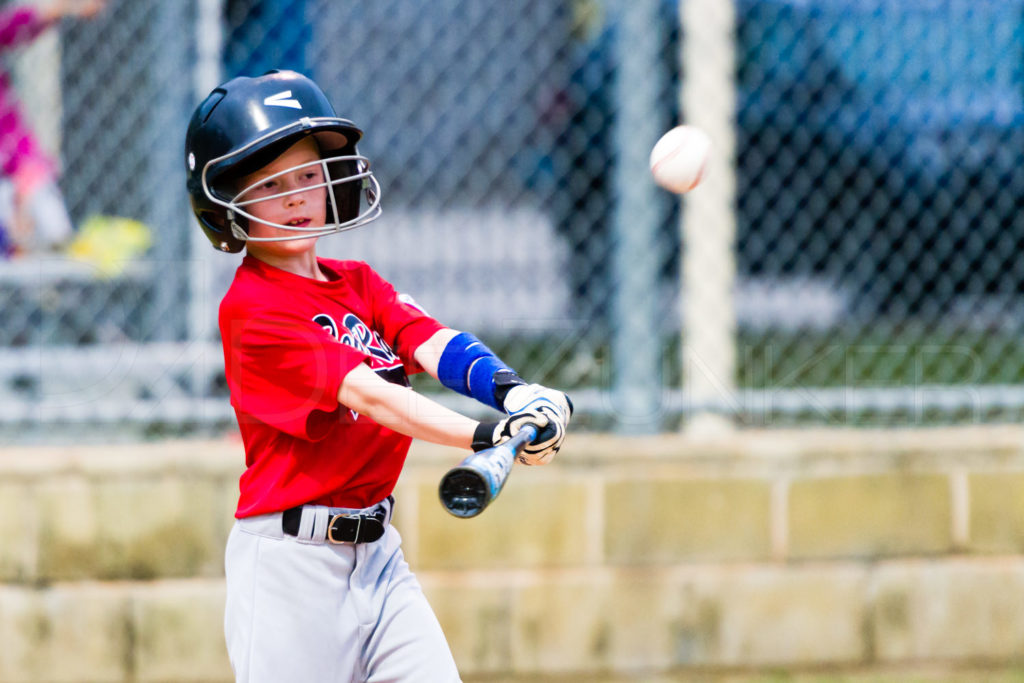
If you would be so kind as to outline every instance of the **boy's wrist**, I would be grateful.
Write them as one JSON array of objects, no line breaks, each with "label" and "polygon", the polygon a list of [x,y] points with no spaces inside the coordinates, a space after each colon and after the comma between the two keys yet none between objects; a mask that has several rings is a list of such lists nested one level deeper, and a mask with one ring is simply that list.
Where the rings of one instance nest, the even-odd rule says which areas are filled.
[{"label": "boy's wrist", "polygon": [[483,421],[478,423],[474,431],[471,447],[474,452],[478,452],[495,446],[495,432],[500,424],[500,421]]},{"label": "boy's wrist", "polygon": [[503,408],[506,397],[510,390],[517,386],[525,385],[527,382],[518,376],[516,372],[510,369],[505,370],[499,370],[494,373],[492,380],[494,385],[494,389],[493,393],[496,404]]}]

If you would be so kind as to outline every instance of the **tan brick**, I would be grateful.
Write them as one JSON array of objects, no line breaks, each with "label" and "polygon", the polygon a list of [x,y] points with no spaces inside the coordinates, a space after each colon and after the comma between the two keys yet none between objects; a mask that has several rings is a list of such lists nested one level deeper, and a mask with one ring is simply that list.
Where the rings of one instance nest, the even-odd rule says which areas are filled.
[{"label": "tan brick", "polygon": [[652,480],[613,482],[607,484],[605,495],[605,546],[609,562],[630,564],[667,563],[698,559],[754,559],[767,557],[770,550],[770,484],[766,481],[741,479],[703,479],[699,480]]},{"label": "tan brick", "polygon": [[950,487],[947,477],[941,475],[902,473],[800,480],[791,484],[789,491],[789,548],[792,557],[803,558],[880,556],[946,552],[952,548]]},{"label": "tan brick", "polygon": [[404,537],[415,532],[415,526],[419,512],[417,501],[421,489],[426,493],[430,494],[429,503],[439,505],[436,487],[438,482],[432,480],[420,480],[411,476],[400,479],[392,494],[395,500],[395,504],[391,522],[401,533]]},{"label": "tan brick", "polygon": [[49,579],[102,578],[151,578],[165,576],[220,575],[222,571],[223,542],[229,520],[224,519],[217,489],[211,482],[203,479],[186,480],[178,475],[159,478],[116,477],[100,481],[76,479],[45,486],[41,492],[38,510],[40,517],[40,574]]},{"label": "tan brick", "polygon": [[987,552],[1024,552],[1024,473],[1010,472],[1006,473],[977,473],[969,475],[970,526],[968,547],[972,550]]},{"label": "tan brick", "polygon": [[761,666],[851,664],[864,661],[868,646],[865,632],[867,571],[859,566],[818,565],[805,567],[731,567],[714,573],[715,600],[708,599],[711,593],[707,587],[703,588],[704,600],[718,605],[718,644],[710,663],[729,666]]},{"label": "tan brick", "polygon": [[431,569],[563,566],[581,563],[585,546],[585,486],[581,483],[551,479],[524,481],[533,472],[513,472],[513,479],[497,499],[476,518],[460,519],[449,515],[440,504],[435,481],[422,484],[417,489],[418,568]]},{"label": "tan brick", "polygon": [[[420,567],[419,548],[419,513],[418,496],[420,488],[420,483],[424,483],[423,491],[427,491],[431,487],[425,486],[426,479],[422,480],[418,477],[413,476],[403,477],[392,492],[395,502],[391,523],[400,533],[402,540],[402,548],[405,559],[414,568]],[[428,480],[436,483],[444,473],[440,471],[436,477]],[[436,500],[437,493],[434,489],[432,500]]]},{"label": "tan brick", "polygon": [[227,656],[223,632],[224,586],[222,581],[211,580],[185,581],[160,581],[147,584],[134,592],[135,647],[134,656],[136,679],[141,683],[151,681],[226,681],[234,679]]},{"label": "tan brick", "polygon": [[229,531],[234,521],[234,516],[237,508],[240,492],[238,477],[230,476],[228,477],[219,477],[214,480],[215,491],[214,495],[219,506],[218,517],[224,521],[222,531],[226,542],[226,535]]},{"label": "tan brick", "polygon": [[874,646],[877,658],[882,662],[919,661],[995,661],[1019,658],[1024,650],[1024,611],[1020,607],[1024,602],[1024,561],[1016,558],[1011,560],[947,560],[943,562],[905,561],[881,566],[877,573],[873,617]]},{"label": "tan brick", "polygon": [[29,588],[0,585],[0,642],[4,643],[0,650],[0,681],[30,680],[35,676],[33,656],[33,648],[36,640],[46,628],[46,620],[39,617],[34,609],[34,591]]},{"label": "tan brick", "polygon": [[616,671],[645,667],[727,667],[846,664],[863,661],[866,650],[864,623],[865,571],[854,567],[818,567],[796,568],[742,565],[720,565],[669,570],[635,571],[616,574],[606,598],[608,664]]},{"label": "tan brick", "polygon": [[518,590],[512,583],[494,578],[475,582],[472,576],[457,576],[455,581],[445,580],[433,580],[429,574],[418,576],[425,593],[443,629],[460,673],[481,673],[511,670],[512,661],[513,610]]},{"label": "tan brick", "polygon": [[37,518],[33,512],[31,492],[28,484],[20,482],[0,483],[0,579],[16,581],[29,581],[34,579],[37,559]]},{"label": "tan brick", "polygon": [[513,670],[523,674],[535,671],[625,671],[645,668],[850,665],[865,661],[868,645],[865,628],[867,571],[859,566],[782,567],[739,565],[712,565],[663,569],[584,572],[559,572],[555,575],[532,575],[534,583],[524,584],[514,594],[512,653]]},{"label": "tan brick", "polygon": [[[512,659],[517,672],[582,672],[606,669],[611,663],[612,630],[618,625],[611,622],[608,602],[615,586],[606,572],[573,572],[556,574],[534,574],[535,580],[517,593],[513,609]],[[645,619],[641,624],[650,624],[650,631],[656,631],[659,625]]]},{"label": "tan brick", "polygon": [[594,644],[612,670],[634,669],[647,667],[660,668],[670,666],[681,656],[692,657],[694,643],[703,637],[701,631],[714,637],[717,627],[717,612],[711,609],[711,624],[704,621],[697,623],[696,611],[701,611],[701,616],[707,616],[706,603],[685,588],[673,575],[658,571],[627,570],[613,573],[603,593],[591,598],[601,607],[607,621],[595,635],[600,639]]},{"label": "tan brick", "polygon": [[228,520],[224,519],[215,481],[203,478],[174,475],[157,479],[109,481],[97,484],[98,523],[100,542],[109,548],[109,556],[103,567],[107,576],[142,578],[185,576],[222,576],[223,550]]},{"label": "tan brick", "polygon": [[84,477],[72,474],[53,478],[37,484],[35,511],[39,532],[38,575],[46,580],[90,578],[96,577],[100,566],[98,552],[98,529],[94,485]]},{"label": "tan brick", "polygon": [[130,673],[130,600],[123,588],[113,588],[95,584],[80,584],[56,587],[40,591],[24,588],[0,587],[0,672],[0,681],[48,681],[53,683],[89,681],[97,683],[128,680]]}]

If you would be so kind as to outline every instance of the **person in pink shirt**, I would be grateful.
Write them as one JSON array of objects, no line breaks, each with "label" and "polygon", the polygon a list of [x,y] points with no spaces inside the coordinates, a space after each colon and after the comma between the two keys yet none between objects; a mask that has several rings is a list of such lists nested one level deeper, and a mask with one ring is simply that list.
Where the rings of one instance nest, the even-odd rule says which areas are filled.
[{"label": "person in pink shirt", "polygon": [[[10,256],[33,250],[54,248],[66,240],[73,229],[57,183],[58,171],[57,164],[41,146],[35,136],[30,122],[22,111],[10,77],[5,68],[0,68],[0,173],[8,182],[13,193],[3,219],[5,234],[0,240],[0,249]],[[56,0],[45,5],[13,4],[0,9],[0,53],[29,44],[43,32],[64,17],[92,18],[105,7],[106,0]]]}]

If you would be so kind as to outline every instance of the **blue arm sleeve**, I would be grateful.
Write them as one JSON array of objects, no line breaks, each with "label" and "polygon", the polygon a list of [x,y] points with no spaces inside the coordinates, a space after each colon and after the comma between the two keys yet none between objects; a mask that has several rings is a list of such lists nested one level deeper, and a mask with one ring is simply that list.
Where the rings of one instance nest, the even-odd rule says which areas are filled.
[{"label": "blue arm sleeve", "polygon": [[503,410],[495,395],[494,374],[500,370],[513,371],[476,337],[468,333],[462,332],[456,336],[446,345],[439,362],[438,377],[442,385],[465,396],[473,398],[499,411]]}]

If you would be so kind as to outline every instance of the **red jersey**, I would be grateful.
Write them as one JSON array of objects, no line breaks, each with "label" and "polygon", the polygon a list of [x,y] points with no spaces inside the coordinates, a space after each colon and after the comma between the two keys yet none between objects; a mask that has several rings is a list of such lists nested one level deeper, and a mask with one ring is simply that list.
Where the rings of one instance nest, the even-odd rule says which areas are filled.
[{"label": "red jersey", "polygon": [[408,386],[407,374],[423,370],[412,357],[416,348],[443,327],[363,262],[318,259],[329,282],[313,280],[271,266],[246,255],[219,309],[219,324],[224,350],[226,375],[245,450],[247,468],[240,478],[240,496],[236,516],[240,518],[279,511],[305,503],[355,508],[367,507],[391,494],[405,461],[411,439],[339,404],[337,397],[344,376],[362,362],[390,381]]}]

